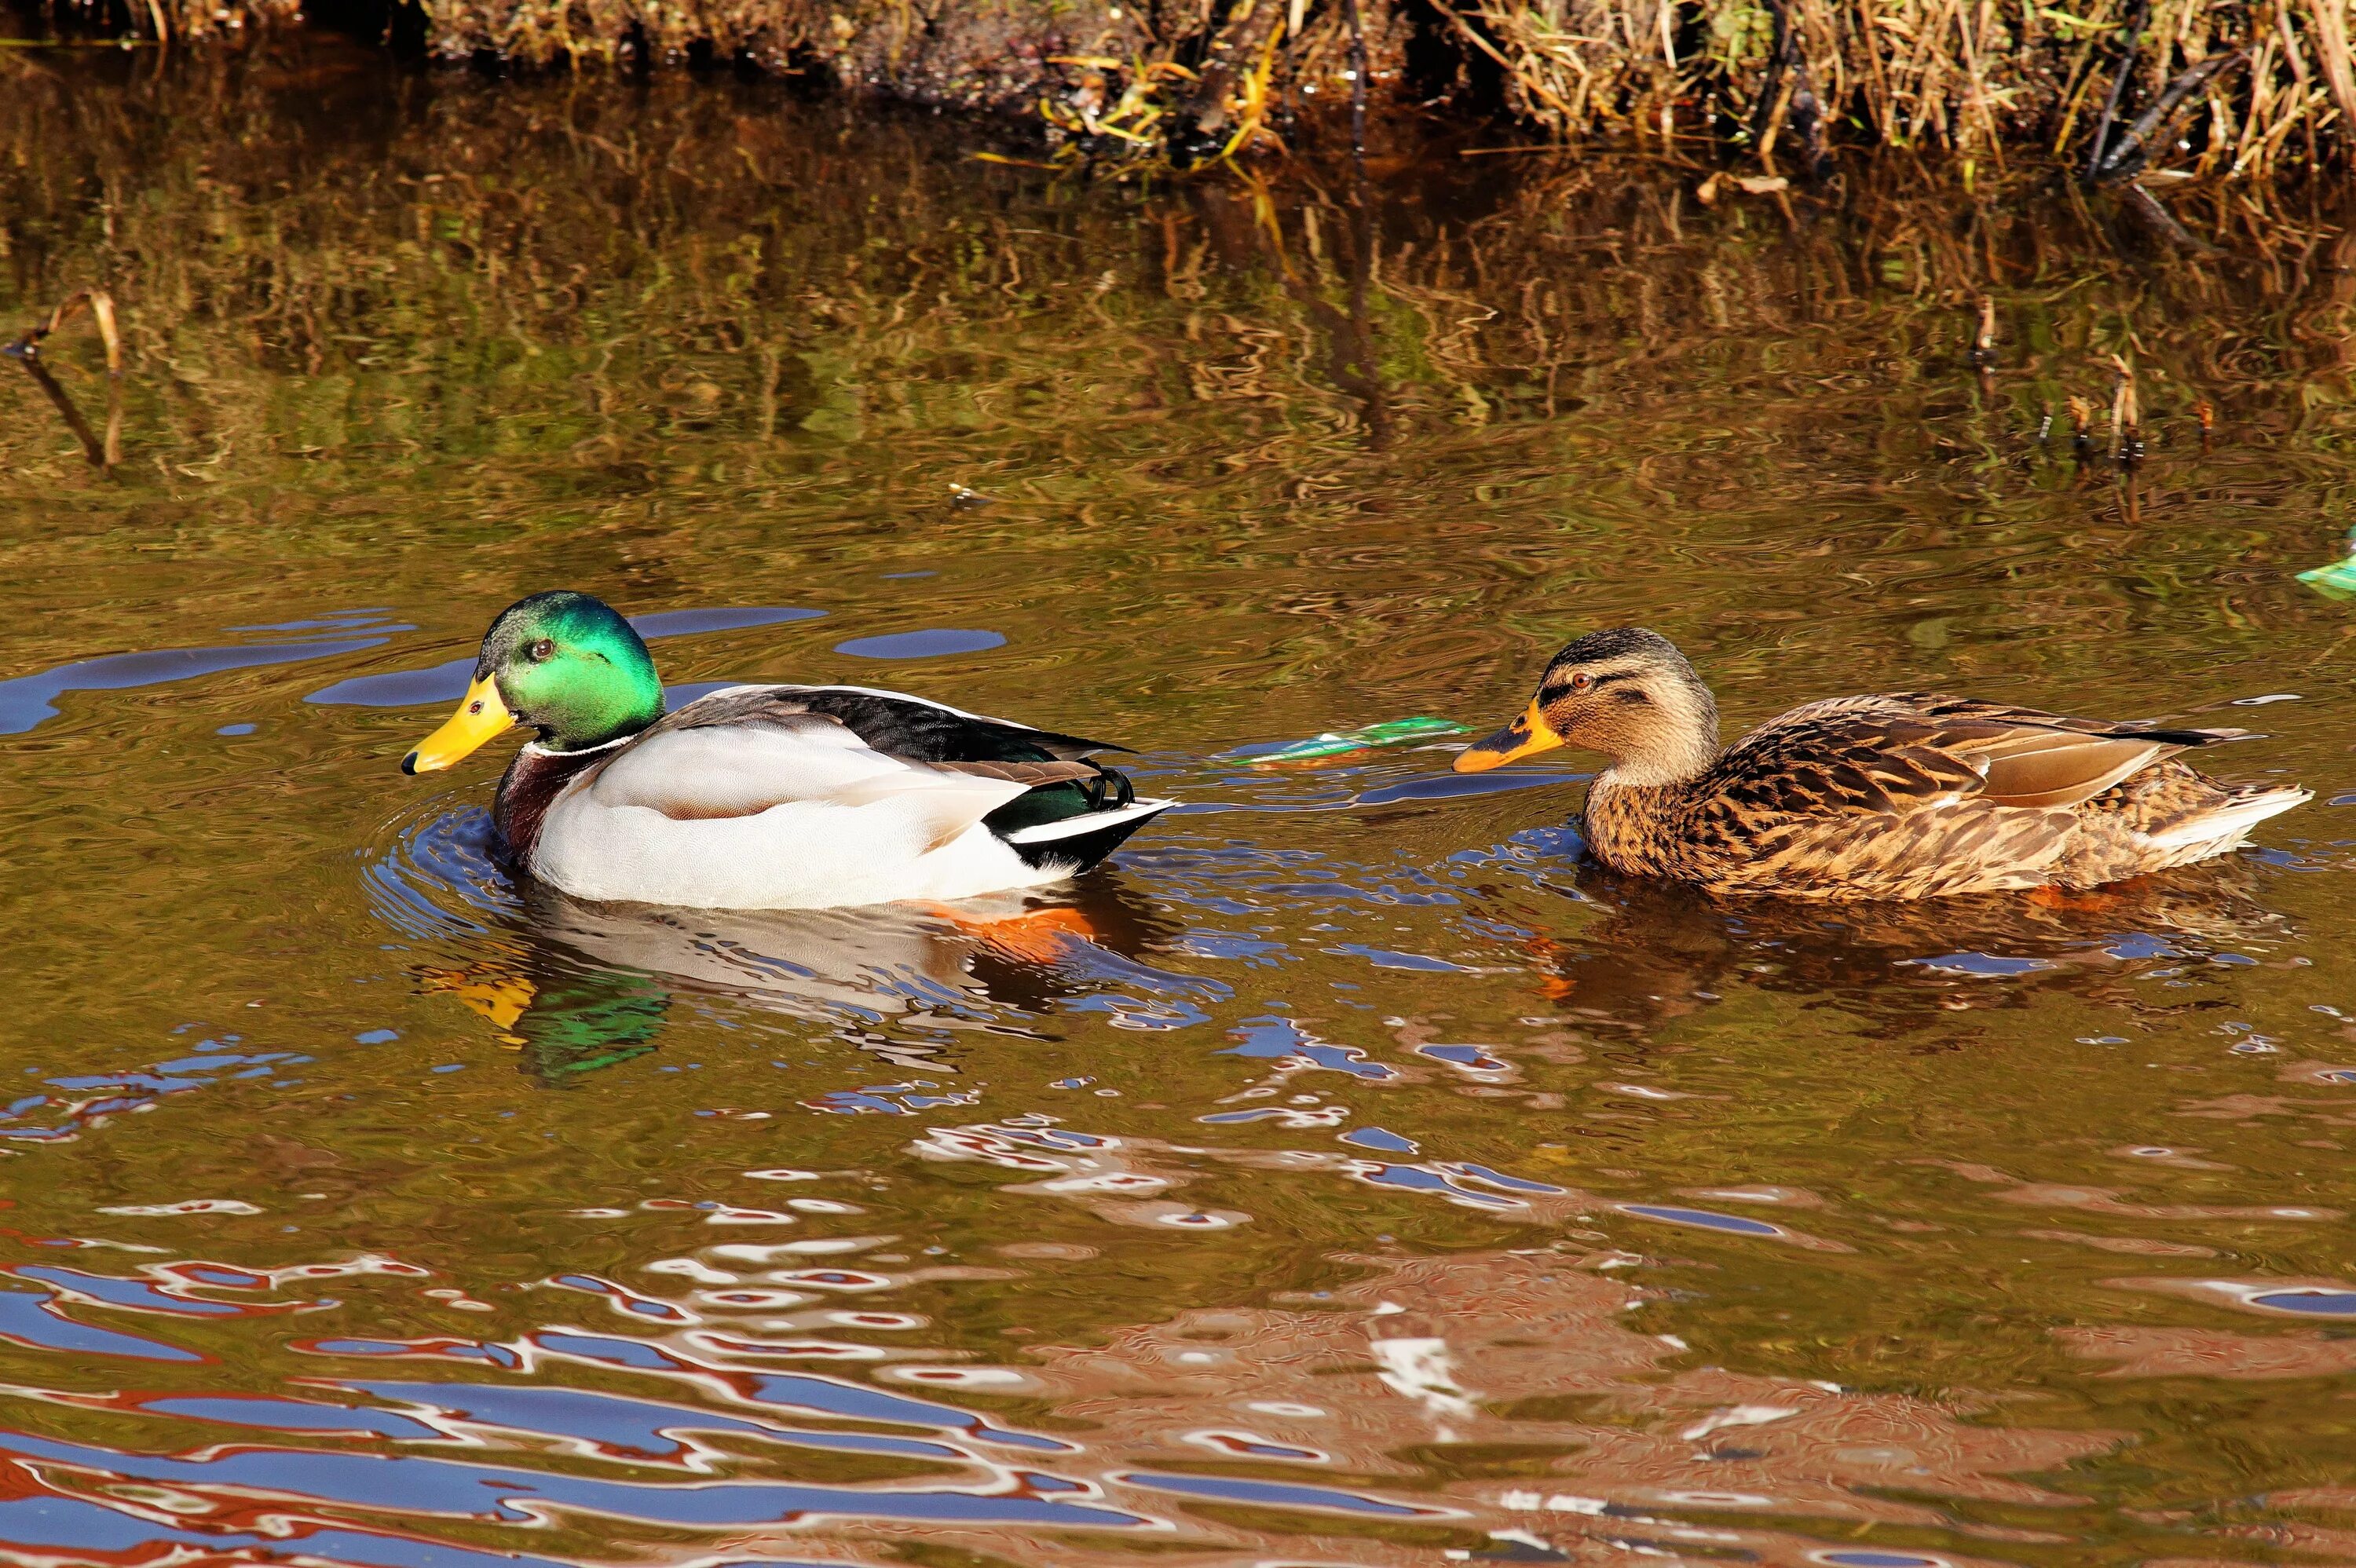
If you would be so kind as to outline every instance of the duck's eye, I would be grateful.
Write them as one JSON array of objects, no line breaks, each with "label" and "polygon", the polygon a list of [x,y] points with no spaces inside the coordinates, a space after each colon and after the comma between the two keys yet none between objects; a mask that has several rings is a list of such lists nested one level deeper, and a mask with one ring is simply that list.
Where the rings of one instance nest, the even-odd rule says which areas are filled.
[{"label": "duck's eye", "polygon": [[1584,692],[1592,687],[1592,677],[1585,672],[1575,673],[1570,683],[1573,692]]},{"label": "duck's eye", "polygon": [[543,662],[552,657],[556,650],[552,640],[543,638],[533,643],[527,649],[527,656],[534,662]]}]

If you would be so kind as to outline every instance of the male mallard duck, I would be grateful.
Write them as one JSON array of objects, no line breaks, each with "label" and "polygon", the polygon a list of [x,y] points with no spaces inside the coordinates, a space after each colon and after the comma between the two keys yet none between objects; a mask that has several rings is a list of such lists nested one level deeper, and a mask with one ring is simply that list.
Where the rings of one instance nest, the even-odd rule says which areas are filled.
[{"label": "male mallard duck", "polygon": [[1456,770],[1473,773],[1563,744],[1600,752],[1611,762],[1589,786],[1582,830],[1596,857],[1620,871],[1689,881],[1717,891],[1843,899],[1916,898],[2044,886],[2082,890],[2221,855],[2239,847],[2254,824],[2312,798],[2297,785],[2221,785],[2175,758],[2180,752],[2244,736],[2245,731],[2119,725],[1923,692],[1852,697],[1806,704],[1773,719],[1721,752],[1714,699],[1693,667],[1668,640],[1646,629],[1594,632],[1569,645],[1549,663],[1528,710],[1506,729],[1459,754]]},{"label": "male mallard duck", "polygon": [[969,896],[1054,881],[1091,867],[1173,801],[1137,799],[1124,775],[1084,758],[1122,747],[969,713],[922,699],[851,686],[743,686],[712,693],[665,716],[663,689],[644,643],[619,613],[589,594],[551,591],[520,600],[493,621],[458,710],[402,762],[411,774],[451,766],[513,723],[536,730],[499,782],[493,818],[513,858],[542,880],[580,898],[711,908],[811,908]]}]

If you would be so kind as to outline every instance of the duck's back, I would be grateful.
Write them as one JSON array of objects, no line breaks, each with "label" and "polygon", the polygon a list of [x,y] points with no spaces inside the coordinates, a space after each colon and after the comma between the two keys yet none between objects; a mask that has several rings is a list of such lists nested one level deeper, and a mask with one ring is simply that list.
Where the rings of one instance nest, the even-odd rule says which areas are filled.
[{"label": "duck's back", "polygon": [[1722,891],[1850,899],[1928,897],[2057,884],[2087,888],[2233,848],[2254,823],[2307,798],[2305,791],[2218,785],[2173,757],[2183,750],[2240,736],[2241,731],[2126,726],[1928,692],[1834,699],[1793,709],[1744,737],[1697,777],[1667,784],[1627,784],[1606,775],[1590,789],[1584,825],[1591,849],[1617,869],[1696,882]]}]

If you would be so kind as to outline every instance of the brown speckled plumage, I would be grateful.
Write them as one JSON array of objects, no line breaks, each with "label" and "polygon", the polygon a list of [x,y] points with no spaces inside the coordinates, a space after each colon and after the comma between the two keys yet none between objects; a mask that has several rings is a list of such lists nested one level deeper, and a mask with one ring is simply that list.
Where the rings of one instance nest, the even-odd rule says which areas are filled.
[{"label": "brown speckled plumage", "polygon": [[1717,751],[1715,705],[1693,669],[1666,640],[1646,632],[1611,632],[1575,642],[1552,662],[1529,715],[1459,761],[1470,772],[1557,742],[1599,750],[1614,760],[1590,787],[1582,828],[1594,855],[1618,870],[1697,883],[1719,891],[1847,899],[1909,899],[2035,887],[2090,888],[2223,853],[2238,846],[2254,823],[2309,798],[2297,786],[2219,784],[2176,758],[2185,751],[2244,736],[2244,731],[2112,724],[1927,692],[1858,697],[1810,703],[1772,719],[1722,752]]}]

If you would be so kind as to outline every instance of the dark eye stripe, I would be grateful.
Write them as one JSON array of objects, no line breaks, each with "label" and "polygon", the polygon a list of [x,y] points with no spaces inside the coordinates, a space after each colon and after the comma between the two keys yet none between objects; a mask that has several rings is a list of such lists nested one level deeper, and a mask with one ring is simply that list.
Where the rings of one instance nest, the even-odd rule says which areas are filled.
[{"label": "dark eye stripe", "polygon": [[[1566,676],[1550,680],[1543,684],[1539,694],[1542,701],[1547,701],[1573,691],[1572,677]],[[1611,683],[1627,679],[1632,672],[1623,671],[1597,673],[1590,671],[1573,672],[1587,675],[1590,681],[1589,689],[1600,688]]]}]

